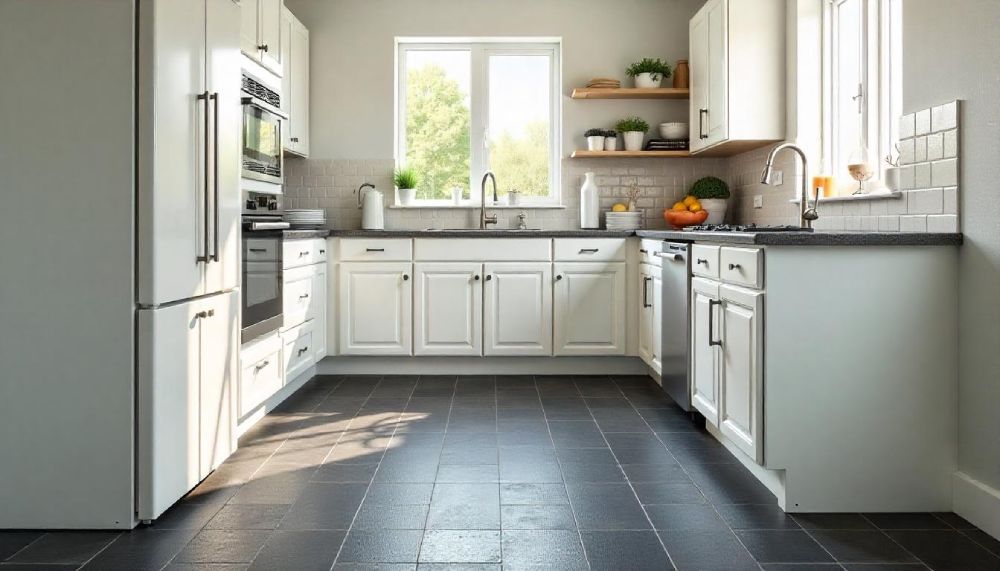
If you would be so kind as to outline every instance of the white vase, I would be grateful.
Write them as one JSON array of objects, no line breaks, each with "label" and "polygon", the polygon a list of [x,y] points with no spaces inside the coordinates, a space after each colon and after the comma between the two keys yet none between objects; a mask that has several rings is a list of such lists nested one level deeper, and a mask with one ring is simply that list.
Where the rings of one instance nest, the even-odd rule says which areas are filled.
[{"label": "white vase", "polygon": [[899,190],[901,185],[900,176],[900,169],[897,167],[890,167],[885,170],[884,186],[891,192]]},{"label": "white vase", "polygon": [[580,193],[580,204],[581,228],[586,229],[598,229],[600,225],[599,206],[599,192],[596,184],[594,172],[587,172]]},{"label": "white vase", "polygon": [[585,139],[587,139],[588,151],[601,151],[605,150],[605,137],[601,136],[589,136]]},{"label": "white vase", "polygon": [[660,88],[663,77],[662,74],[656,73],[642,73],[635,76],[635,86],[638,88]]},{"label": "white vase", "polygon": [[640,151],[642,150],[645,133],[638,131],[623,132],[623,138],[626,151]]},{"label": "white vase", "polygon": [[614,137],[606,137],[604,144],[604,151],[617,151],[618,145],[618,140],[616,136]]},{"label": "white vase", "polygon": [[398,195],[399,201],[402,206],[410,206],[415,198],[416,189],[398,189]]},{"label": "white vase", "polygon": [[727,209],[727,205],[728,201],[725,199],[700,199],[699,201],[703,209],[709,213],[708,217],[705,222],[705,224],[723,224],[725,220],[725,216]]}]

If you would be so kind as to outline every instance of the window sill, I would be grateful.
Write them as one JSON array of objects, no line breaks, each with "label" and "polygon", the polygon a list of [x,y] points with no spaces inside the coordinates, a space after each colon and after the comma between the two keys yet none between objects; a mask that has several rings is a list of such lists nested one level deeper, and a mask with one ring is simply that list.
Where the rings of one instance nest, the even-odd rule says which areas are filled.
[{"label": "window sill", "polygon": [[[459,205],[451,204],[419,204],[405,205],[395,204],[387,206],[390,209],[394,209],[404,210],[408,209],[437,210],[448,210],[448,209],[461,210],[480,209],[480,204],[464,203]],[[567,208],[566,206],[555,204],[530,204],[508,205],[504,204],[496,205],[491,205],[487,204],[486,208],[492,210],[534,210],[547,209],[554,210]]]},{"label": "window sill", "polygon": [[[820,204],[825,203],[850,202],[869,201],[900,199],[903,195],[903,191],[894,191],[890,192],[883,192],[868,194],[852,195],[828,197],[821,197],[819,200]],[[788,201],[796,204],[800,202],[800,198],[795,198]]]}]

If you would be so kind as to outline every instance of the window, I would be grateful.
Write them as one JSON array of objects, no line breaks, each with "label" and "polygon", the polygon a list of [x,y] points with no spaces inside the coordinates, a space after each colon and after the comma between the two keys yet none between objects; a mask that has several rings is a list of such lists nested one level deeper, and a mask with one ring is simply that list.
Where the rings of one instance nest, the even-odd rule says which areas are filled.
[{"label": "window", "polygon": [[501,195],[512,189],[521,191],[522,203],[557,204],[559,199],[559,42],[422,40],[414,41],[399,39],[398,43],[397,74],[396,160],[398,165],[414,168],[421,180],[417,190],[417,200],[421,205],[452,204],[452,188],[461,187],[464,200],[478,203],[481,178],[488,170],[495,173]]},{"label": "window", "polygon": [[856,187],[857,183],[848,177],[848,164],[857,160],[863,149],[868,151],[866,157],[874,170],[874,176],[879,179],[887,165],[885,158],[891,155],[895,158],[898,135],[897,118],[901,115],[902,97],[901,24],[902,0],[829,0],[824,15],[825,54],[824,162],[841,183],[841,194],[850,194],[846,187]]}]

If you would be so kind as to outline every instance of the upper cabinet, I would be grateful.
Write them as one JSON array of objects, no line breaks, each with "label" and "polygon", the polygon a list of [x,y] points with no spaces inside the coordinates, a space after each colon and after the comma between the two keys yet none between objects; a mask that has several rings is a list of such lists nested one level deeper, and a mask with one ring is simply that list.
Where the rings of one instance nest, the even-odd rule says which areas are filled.
[{"label": "upper cabinet", "polygon": [[785,3],[774,0],[709,0],[690,22],[690,61],[691,73],[690,98],[691,152],[711,156],[731,155],[785,139]]},{"label": "upper cabinet", "polygon": [[309,30],[288,10],[284,8],[281,23],[281,53],[284,58],[284,74],[282,80],[282,108],[289,116],[283,127],[283,147],[285,151],[305,157],[309,155]]},{"label": "upper cabinet", "polygon": [[282,49],[281,27],[283,6],[282,0],[241,0],[242,21],[241,26],[241,48],[242,52],[279,76],[283,75],[284,55]]}]

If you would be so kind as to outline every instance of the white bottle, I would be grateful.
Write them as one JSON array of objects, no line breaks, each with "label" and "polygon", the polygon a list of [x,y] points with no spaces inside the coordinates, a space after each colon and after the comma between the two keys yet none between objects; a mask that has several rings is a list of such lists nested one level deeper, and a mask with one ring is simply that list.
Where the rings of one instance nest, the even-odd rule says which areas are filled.
[{"label": "white bottle", "polygon": [[585,174],[585,180],[581,188],[580,202],[581,228],[586,229],[597,229],[600,227],[599,204],[599,195],[598,188],[595,181],[595,173],[589,172]]}]

